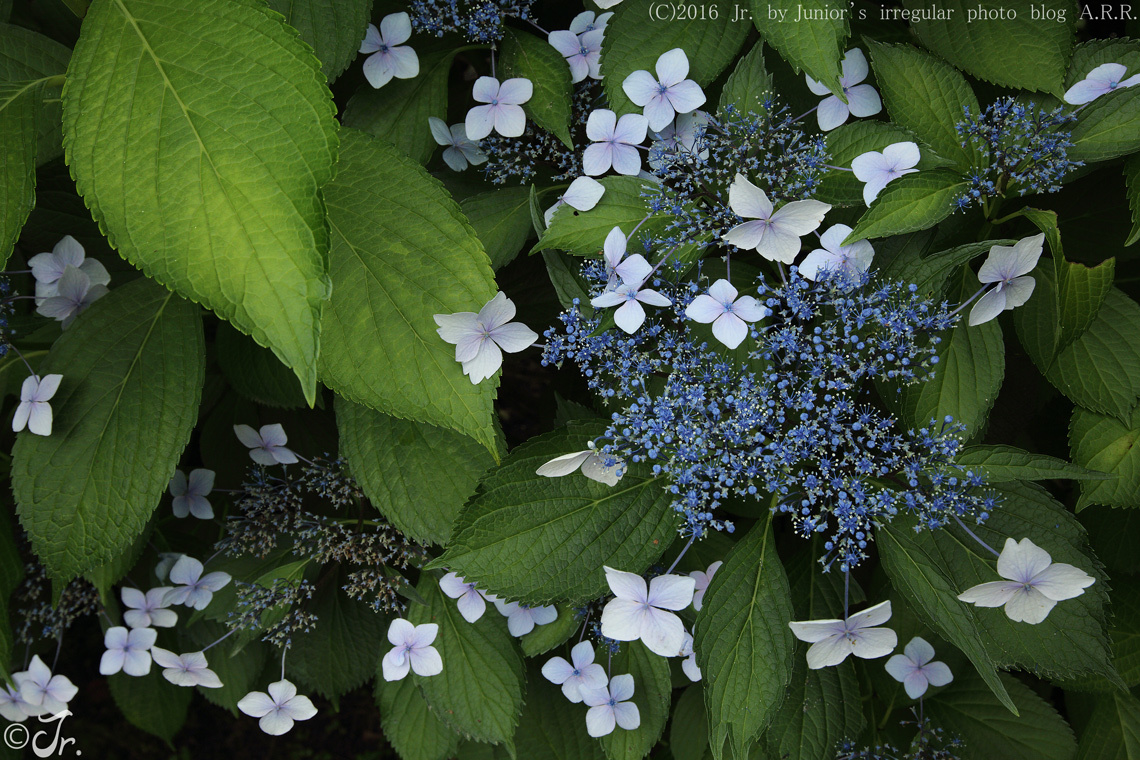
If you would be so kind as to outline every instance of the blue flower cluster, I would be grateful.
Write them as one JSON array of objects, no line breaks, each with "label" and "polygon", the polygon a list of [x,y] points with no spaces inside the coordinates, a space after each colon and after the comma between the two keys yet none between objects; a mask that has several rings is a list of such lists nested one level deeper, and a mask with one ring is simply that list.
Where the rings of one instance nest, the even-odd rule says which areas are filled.
[{"label": "blue flower cluster", "polygon": [[[732,529],[715,511],[731,499],[752,498],[790,516],[799,535],[826,534],[823,565],[848,570],[866,557],[874,526],[903,511],[920,515],[920,526],[935,529],[958,516],[984,520],[994,505],[993,497],[981,492],[982,479],[955,464],[963,428],[946,421],[911,430],[873,403],[870,380],[899,385],[926,381],[937,362],[938,333],[954,324],[956,317],[902,283],[876,282],[868,274],[851,280],[835,273],[810,282],[793,269],[786,283],[772,285],[761,276],[756,279],[759,300],[773,313],[751,329],[754,342],[729,353],[709,341],[707,328],[684,318],[684,310],[699,291],[698,283],[681,279],[675,285],[659,272],[652,287],[671,298],[673,308],[656,311],[635,334],[601,329],[603,315],[574,306],[561,316],[562,327],[546,330],[545,365],[573,361],[604,401],[618,407],[599,447],[605,454],[633,462],[649,462],[654,472],[666,476],[675,510],[683,516],[682,533],[699,537],[709,529]],[[605,289],[605,270],[591,262],[583,270],[596,293]]]},{"label": "blue flower cluster", "polygon": [[534,0],[412,0],[409,11],[413,28],[418,32],[431,34],[440,37],[449,32],[456,32],[473,42],[483,44],[492,43],[502,38],[504,20],[509,18],[530,19]]},{"label": "blue flower cluster", "polygon": [[[488,159],[483,169],[486,178],[494,184],[501,185],[513,180],[523,184],[531,183],[541,172],[553,182],[569,181],[583,174],[581,152],[568,147],[556,136],[528,119],[523,136],[516,138],[503,137],[495,133],[479,142],[479,146],[487,155]],[[571,135],[575,144],[584,145],[590,143],[584,130],[591,110],[606,106],[600,81],[587,78],[574,85],[571,115]]]},{"label": "blue flower cluster", "polygon": [[14,333],[10,321],[15,311],[10,282],[7,277],[0,277],[0,357],[6,356],[11,348],[11,339]]},{"label": "blue flower cluster", "polygon": [[942,728],[932,726],[928,718],[917,720],[918,733],[907,751],[902,751],[889,744],[859,748],[851,741],[844,741],[838,750],[835,760],[958,760],[964,743],[959,736],[947,736]]},{"label": "blue flower cluster", "polygon": [[1062,106],[1047,110],[1032,103],[1021,103],[1010,96],[998,100],[976,115],[971,114],[969,107],[965,108],[965,118],[955,125],[963,147],[973,147],[986,159],[985,167],[975,167],[969,176],[970,185],[954,202],[958,209],[963,209],[976,202],[980,204],[986,199],[1015,191],[1018,195],[1057,192],[1066,174],[1084,162],[1069,159],[1068,152],[1072,146],[1070,125],[1076,121],[1076,115]]},{"label": "blue flower cluster", "polygon": [[659,243],[662,248],[707,237],[715,240],[741,221],[729,207],[727,194],[736,174],[740,172],[764,190],[773,204],[810,197],[826,168],[827,153],[824,136],[805,134],[801,123],[789,115],[786,107],[767,100],[761,113],[743,113],[731,103],[693,127],[693,135],[675,135],[672,139],[656,141],[650,151],[650,162],[662,183],[646,190],[651,211],[667,213],[673,217]]}]

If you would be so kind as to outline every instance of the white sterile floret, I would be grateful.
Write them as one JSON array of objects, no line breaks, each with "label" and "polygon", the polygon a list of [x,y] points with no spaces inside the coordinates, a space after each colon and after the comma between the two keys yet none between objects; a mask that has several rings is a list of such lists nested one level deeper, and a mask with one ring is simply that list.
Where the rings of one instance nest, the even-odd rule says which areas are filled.
[{"label": "white sterile floret", "polygon": [[699,682],[702,678],[702,672],[696,660],[696,654],[693,647],[694,640],[692,634],[685,632],[682,648],[678,656],[683,657],[684,659],[681,666],[684,673],[692,682]]},{"label": "white sterile floret", "polygon": [[234,431],[240,442],[250,449],[249,455],[256,463],[266,466],[271,466],[277,464],[293,464],[299,461],[297,455],[284,445],[287,443],[287,436],[281,424],[263,425],[258,432],[248,425],[241,424],[234,426]]},{"label": "white sterile floret", "polygon": [[635,688],[633,676],[629,674],[614,676],[604,688],[585,688],[580,691],[584,702],[590,706],[586,718],[587,729],[590,736],[596,738],[612,733],[616,725],[626,730],[636,730],[640,725],[640,716],[638,706],[631,701]]},{"label": "white sterile floret", "polygon": [[177,622],[178,616],[175,611],[167,609],[168,605],[165,600],[166,593],[171,591],[171,587],[156,587],[144,592],[136,588],[125,587],[121,588],[121,599],[127,610],[123,612],[123,618],[128,627],[133,628],[161,627],[166,628],[173,627]]},{"label": "white sterile floret", "polygon": [[548,36],[548,43],[558,51],[567,61],[570,67],[572,84],[588,78],[601,79],[600,57],[604,34],[600,28],[576,34],[572,28],[570,31],[553,31]]},{"label": "white sterile floret", "polygon": [[841,65],[842,71],[839,82],[848,103],[834,95],[826,85],[806,75],[807,84],[812,93],[819,96],[827,96],[817,107],[817,118],[820,130],[829,131],[845,123],[849,116],[864,117],[879,113],[883,107],[878,92],[870,85],[862,83],[870,71],[864,54],[859,48],[847,50]]},{"label": "white sterile floret", "polygon": [[1106,94],[1125,88],[1140,84],[1140,72],[1126,79],[1127,69],[1124,65],[1117,63],[1104,63],[1091,70],[1084,79],[1078,82],[1066,91],[1063,97],[1065,102],[1076,105],[1086,104]]},{"label": "white sterile floret", "polygon": [[709,565],[706,571],[697,570],[689,573],[689,577],[693,578],[695,583],[693,600],[692,605],[695,611],[700,611],[702,608],[704,595],[715,574],[724,563],[721,561],[717,561]]},{"label": "white sterile floret", "polygon": [[475,106],[468,111],[465,122],[466,134],[469,139],[479,140],[490,135],[494,131],[505,137],[518,137],[523,134],[525,127],[525,113],[521,105],[529,101],[533,93],[533,85],[530,80],[523,78],[512,78],[500,83],[497,78],[482,76],[473,85],[473,99],[485,105]]},{"label": "white sterile floret", "polygon": [[365,37],[359,49],[360,53],[371,54],[364,62],[363,73],[373,88],[381,88],[393,78],[405,79],[414,78],[419,72],[419,63],[418,56],[412,48],[400,46],[410,38],[412,31],[409,15],[405,12],[387,15],[383,18],[379,30],[374,24],[369,24]]},{"label": "white sterile floret", "polygon": [[595,109],[588,118],[586,128],[587,137],[593,142],[585,149],[583,156],[583,169],[587,175],[602,175],[612,167],[619,174],[635,176],[641,171],[641,159],[638,147],[645,141],[648,130],[648,120],[640,114],[626,114],[618,118],[614,111],[606,109]]},{"label": "white sterile floret", "polygon": [[516,602],[506,602],[500,599],[495,599],[494,603],[500,614],[507,618],[508,630],[512,636],[520,637],[529,633],[538,625],[548,624],[557,619],[557,609],[552,606],[530,606]]},{"label": "white sterile floret", "polygon": [[12,425],[13,432],[21,432],[25,427],[34,435],[51,436],[53,416],[49,401],[56,393],[63,376],[59,374],[49,374],[41,378],[34,375],[27,377],[21,386],[20,401],[14,414]]},{"label": "white sterile floret", "polygon": [[743,175],[738,173],[729,189],[729,204],[732,211],[741,217],[748,220],[734,227],[723,236],[724,241],[741,249],[754,249],[765,259],[791,265],[800,250],[802,236],[810,233],[819,227],[831,205],[815,200],[801,200],[787,203],[777,210],[762,189],[754,185]]},{"label": "white sterile floret", "polygon": [[90,284],[106,286],[110,281],[110,276],[105,268],[98,260],[86,257],[83,246],[68,234],[56,244],[51,252],[39,253],[29,259],[28,263],[35,280],[36,306],[40,305],[44,299],[58,295],[58,282],[68,267],[76,268],[86,275]]},{"label": "white sterile floret", "polygon": [[464,373],[476,384],[494,375],[503,363],[502,351],[514,353],[524,350],[537,340],[538,334],[522,324],[511,322],[516,313],[515,304],[500,291],[478,313],[462,312],[451,314],[437,314],[433,317],[438,327],[437,332],[444,341],[455,345],[455,360],[461,363]]},{"label": "white sterile floret", "polygon": [[237,707],[245,714],[259,719],[259,726],[264,733],[275,736],[287,733],[293,726],[295,721],[307,720],[317,715],[317,710],[309,698],[298,694],[295,684],[283,679],[268,686],[268,693],[255,691],[248,693],[237,703]]},{"label": "white sterile floret", "polygon": [[1019,240],[1014,246],[993,245],[986,260],[979,269],[978,278],[981,283],[994,285],[978,301],[971,310],[968,321],[971,326],[982,324],[995,318],[1003,311],[1012,309],[1025,303],[1032,294],[1035,287],[1035,279],[1028,274],[1036,267],[1043,250],[1044,234],[1040,234]]},{"label": "white sterile floret", "polygon": [[986,582],[970,588],[958,595],[959,600],[981,607],[1004,607],[1006,615],[1013,621],[1040,624],[1058,602],[1074,598],[1083,594],[1085,589],[1095,582],[1094,578],[1075,566],[1064,563],[1053,563],[1048,552],[1034,544],[1029,538],[1023,538],[1019,543],[1008,537],[997,561],[997,572],[1005,581]]},{"label": "white sterile floret", "polygon": [[78,315],[84,311],[95,301],[110,291],[105,285],[93,283],[87,274],[78,268],[68,266],[56,284],[56,294],[43,298],[39,303],[36,310],[38,314],[60,321],[62,329],[67,329]]},{"label": "white sterile floret", "polygon": [[103,675],[111,675],[121,671],[131,676],[145,676],[150,672],[152,659],[150,651],[157,639],[157,631],[151,628],[138,628],[130,629],[120,626],[108,628],[104,636],[105,651],[101,658],[99,672]]},{"label": "white sterile floret", "polygon": [[659,307],[671,306],[671,302],[667,297],[652,289],[643,287],[646,279],[654,269],[641,254],[634,254],[622,262],[625,268],[620,274],[621,283],[611,290],[606,291],[591,299],[591,305],[597,308],[603,308],[617,306],[614,316],[615,325],[630,334],[635,333],[644,323],[646,316],[642,303]]},{"label": "white sterile floret", "polygon": [[851,168],[856,178],[864,183],[863,196],[866,206],[871,205],[888,183],[904,175],[917,172],[916,166],[922,158],[915,142],[899,142],[885,147],[882,152],[869,151],[858,156],[852,160]]},{"label": "white sterile floret", "polygon": [[569,31],[575,34],[579,35],[594,31],[604,31],[610,19],[615,14],[612,12],[608,12],[595,15],[594,11],[586,10],[576,15],[569,25]]},{"label": "white sterile floret", "polygon": [[684,51],[678,47],[660,55],[655,66],[656,78],[646,70],[635,71],[627,76],[622,85],[623,90],[633,103],[642,107],[650,129],[657,131],[664,129],[674,118],[676,114],[690,113],[705,103],[706,97],[697,83],[687,78],[689,71],[689,62]]},{"label": "white sterile floret", "polygon": [[891,601],[886,601],[843,619],[831,619],[808,621],[788,622],[797,639],[812,644],[807,653],[807,665],[812,670],[837,665],[851,655],[866,659],[872,659],[888,655],[897,646],[897,634],[891,629],[877,627],[889,620],[891,613]]},{"label": "white sterile floret", "polygon": [[813,281],[817,279],[822,270],[841,272],[848,280],[868,271],[874,256],[874,250],[870,242],[864,239],[845,246],[843,242],[852,232],[852,228],[843,224],[835,224],[820,236],[821,248],[815,249],[808,254],[799,265],[798,270],[801,276]]},{"label": "white sterile floret", "polygon": [[177,560],[169,572],[169,580],[176,586],[165,593],[163,603],[170,606],[182,604],[197,610],[205,609],[212,599],[213,593],[226,586],[231,580],[231,576],[225,572],[217,571],[202,575],[204,567],[201,562],[185,554]]},{"label": "white sterile floret", "polygon": [[606,461],[612,457],[596,452],[594,441],[589,441],[587,450],[559,456],[542,465],[536,470],[536,474],[546,477],[560,477],[568,475],[580,469],[583,475],[592,480],[611,486],[615,486],[624,474],[625,468],[624,461],[612,456],[613,463],[607,466]]},{"label": "white sterile floret", "polygon": [[429,127],[435,141],[446,148],[443,153],[443,159],[450,168],[456,171],[464,171],[469,165],[478,165],[487,161],[487,156],[475,141],[468,138],[465,125],[462,123],[453,125],[449,128],[443,120],[436,117],[429,117]]},{"label": "white sterile floret", "polygon": [[65,676],[52,674],[51,669],[36,655],[26,671],[13,674],[13,680],[20,693],[21,706],[29,716],[46,715],[54,715],[66,709],[68,703],[78,693],[78,688]]},{"label": "white sterile floret", "polygon": [[577,178],[571,182],[566,192],[550,207],[544,213],[544,223],[549,227],[556,211],[563,205],[567,205],[578,211],[588,211],[594,208],[604,194],[605,188],[602,184],[590,177],[584,176]]},{"label": "white sterile floret", "polygon": [[594,663],[595,653],[592,643],[583,640],[572,648],[570,662],[559,656],[553,657],[544,664],[541,671],[544,677],[551,682],[561,686],[563,694],[573,703],[582,703],[581,689],[598,689],[606,686],[607,678],[604,668],[599,664]]},{"label": "white sterile floret", "polygon": [[933,661],[935,654],[933,647],[921,637],[915,637],[905,646],[904,653],[892,656],[885,664],[886,671],[896,680],[902,683],[907,694],[912,699],[917,699],[925,694],[929,686],[943,686],[948,684],[954,679],[948,665],[940,661]]},{"label": "white sterile floret", "polygon": [[211,504],[207,498],[213,488],[215,477],[213,470],[199,468],[191,471],[189,476],[177,469],[168,486],[169,493],[174,497],[172,506],[174,515],[179,518],[184,518],[191,514],[198,519],[212,519],[214,515]]},{"label": "white sterile floret", "polygon": [[[36,714],[37,708],[29,704],[23,699],[17,686],[0,682],[0,716],[11,722],[23,722],[31,715]],[[13,674],[13,679],[17,675],[22,675],[22,673]]]},{"label": "white sterile floret", "polygon": [[656,576],[648,585],[643,577],[637,574],[616,570],[607,566],[605,570],[608,584],[615,597],[604,606],[601,622],[601,632],[603,636],[619,641],[632,641],[640,639],[652,652],[664,657],[676,657],[683,646],[685,630],[682,621],[674,612],[684,609],[692,602],[695,586],[694,578],[675,575]]},{"label": "white sterile floret", "polygon": [[480,619],[486,610],[486,601],[494,602],[496,597],[477,588],[475,583],[468,582],[453,572],[449,572],[440,579],[439,585],[444,594],[453,599],[457,599],[457,608],[463,618],[470,623],[474,623]]},{"label": "white sterile floret", "polygon": [[386,681],[402,680],[411,671],[422,677],[438,675],[443,669],[442,660],[437,650],[431,645],[438,633],[438,625],[433,623],[414,625],[407,620],[398,618],[392,621],[388,630],[388,640],[394,647],[382,658],[382,673]]},{"label": "white sterile floret", "polygon": [[726,279],[719,279],[711,285],[707,294],[698,294],[686,308],[685,316],[699,323],[712,323],[712,330],[714,337],[729,348],[734,349],[740,345],[750,332],[750,324],[762,319],[772,312],[752,296],[738,296],[738,291]]},{"label": "white sterile floret", "polygon": [[178,655],[171,651],[153,645],[150,652],[155,664],[163,668],[163,676],[170,682],[178,686],[186,687],[221,688],[223,684],[215,672],[209,669],[207,659],[202,651],[187,653]]}]

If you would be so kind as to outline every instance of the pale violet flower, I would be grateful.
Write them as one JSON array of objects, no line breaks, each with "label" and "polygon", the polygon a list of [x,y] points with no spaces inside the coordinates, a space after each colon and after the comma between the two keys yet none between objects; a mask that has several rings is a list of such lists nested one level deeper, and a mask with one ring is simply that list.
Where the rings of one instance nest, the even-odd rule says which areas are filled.
[{"label": "pale violet flower", "polygon": [[878,92],[869,84],[860,84],[867,77],[869,70],[867,61],[861,49],[855,48],[847,51],[841,65],[842,71],[839,82],[848,102],[846,104],[831,92],[825,84],[805,75],[809,89],[817,96],[827,96],[817,107],[817,118],[820,130],[829,131],[845,123],[849,116],[864,117],[879,113],[883,107]]},{"label": "pale violet flower", "polygon": [[866,206],[870,205],[889,182],[907,174],[917,172],[916,167],[921,158],[919,149],[914,142],[899,142],[885,147],[882,152],[870,151],[862,154],[853,159],[851,167],[856,178],[864,183],[863,196]]},{"label": "pale violet flower", "polygon": [[848,280],[869,270],[875,252],[869,241],[864,239],[845,246],[843,242],[852,232],[852,228],[843,224],[835,224],[820,236],[821,248],[811,251],[800,264],[798,270],[803,277],[813,281],[817,279],[821,270],[841,271]]},{"label": "pale violet flower", "polygon": [[478,144],[467,137],[465,124],[455,124],[449,128],[444,121],[436,117],[429,117],[429,127],[434,139],[440,146],[444,146],[443,159],[448,166],[455,171],[464,171],[468,165],[478,165],[487,161],[487,156],[481,149]]},{"label": "pale violet flower", "polygon": [[179,518],[184,518],[191,514],[198,519],[212,519],[214,515],[211,504],[207,498],[214,486],[215,474],[213,470],[197,468],[191,471],[189,477],[180,470],[176,471],[169,484],[168,490],[173,497],[173,514]]},{"label": "pale violet flower", "polygon": [[419,62],[417,54],[409,47],[401,46],[410,38],[412,31],[409,15],[405,12],[386,15],[382,20],[379,29],[371,23],[358,51],[363,54],[370,54],[363,64],[363,72],[370,85],[375,88],[381,88],[393,78],[406,79],[417,77],[419,71]]},{"label": "pale violet flower", "polygon": [[297,455],[285,446],[288,440],[281,424],[264,425],[257,432],[247,425],[242,424],[234,426],[234,431],[240,442],[250,449],[250,457],[257,463],[265,466],[292,464],[299,462]]},{"label": "pale violet flower", "polygon": [[732,211],[741,217],[753,221],[746,221],[732,228],[722,237],[726,242],[742,249],[755,249],[763,258],[790,265],[801,250],[801,237],[817,229],[831,206],[816,200],[804,200],[789,202],[776,211],[765,192],[751,183],[743,174],[737,174],[729,190],[729,204]]},{"label": "pale violet flower", "polygon": [[151,628],[135,628],[130,630],[121,626],[115,626],[107,629],[104,636],[105,651],[101,658],[99,672],[103,675],[111,675],[121,671],[131,676],[145,676],[150,672],[152,659],[150,651],[157,639],[157,631]]},{"label": "pale violet flower", "polygon": [[655,66],[657,77],[644,70],[636,71],[627,76],[622,85],[623,90],[633,103],[643,108],[650,129],[657,131],[664,129],[673,119],[675,115],[691,112],[705,103],[706,97],[699,85],[688,78],[689,64],[686,54],[681,48],[675,48],[659,56]]},{"label": "pale violet flower", "polygon": [[578,211],[587,211],[593,209],[604,194],[605,188],[601,183],[590,177],[583,176],[572,181],[567,190],[544,214],[544,220],[547,227],[549,227],[555,213],[560,206],[566,205]]},{"label": "pale violet flower", "polygon": [[[27,703],[21,695],[18,687],[0,682],[0,716],[11,722],[23,722],[31,715],[42,714],[42,709]],[[13,674],[13,678],[18,675],[22,675],[23,673]]]},{"label": "pale violet flower", "polygon": [[501,291],[478,312],[460,312],[452,314],[437,314],[433,316],[438,327],[437,332],[444,341],[455,345],[455,360],[461,363],[463,371],[476,384],[494,375],[503,363],[502,350],[511,353],[520,352],[533,344],[538,338],[537,333],[520,323],[511,322],[516,312],[514,303]]},{"label": "pale violet flower", "polygon": [[53,417],[49,401],[56,393],[63,376],[59,374],[49,374],[41,378],[33,375],[26,378],[21,387],[20,401],[16,409],[12,423],[12,432],[20,432],[26,427],[33,434],[43,436],[51,436]]},{"label": "pale violet flower", "polygon": [[552,606],[537,606],[533,607],[515,602],[505,602],[500,599],[495,599],[494,603],[500,614],[507,618],[508,630],[512,636],[519,637],[531,632],[538,625],[548,624],[557,619],[557,609]]},{"label": "pale violet flower", "polygon": [[495,78],[483,76],[477,79],[473,88],[473,99],[485,105],[475,106],[468,111],[465,122],[467,138],[474,140],[479,140],[490,135],[493,130],[505,137],[518,137],[523,134],[525,127],[525,113],[521,106],[532,98],[533,85],[530,80],[523,78],[512,78],[501,83]]},{"label": "pale violet flower", "polygon": [[70,235],[62,238],[53,248],[51,252],[39,253],[29,259],[28,263],[36,283],[36,306],[40,305],[44,299],[58,295],[58,283],[68,267],[77,268],[86,275],[91,285],[109,285],[110,276],[104,266],[97,260],[86,257],[83,246]]},{"label": "pale violet flower", "polygon": [[1065,102],[1076,105],[1086,104],[1106,94],[1125,88],[1140,84],[1140,73],[1124,79],[1128,69],[1123,65],[1118,63],[1105,63],[1094,68],[1082,80],[1066,91],[1063,97]]},{"label": "pale violet flower", "polygon": [[606,686],[607,678],[604,668],[599,664],[594,663],[595,655],[593,645],[587,641],[581,641],[571,649],[571,662],[557,655],[544,664],[541,671],[545,678],[556,685],[561,685],[562,692],[571,703],[582,703],[581,689],[598,689]]},{"label": "pale violet flower", "polygon": [[124,606],[128,608],[123,614],[123,619],[129,628],[171,628],[177,623],[178,616],[175,611],[166,609],[165,595],[173,589],[169,587],[158,587],[148,590],[145,594],[139,589],[124,586],[121,590],[121,598]]},{"label": "pale violet flower", "polygon": [[453,572],[449,572],[439,580],[439,585],[444,594],[453,599],[457,599],[457,608],[463,618],[470,623],[474,623],[480,619],[486,610],[486,601],[495,601],[496,597],[478,589],[475,583],[468,582]]},{"label": "pale violet flower", "polygon": [[307,720],[317,715],[317,710],[309,698],[298,694],[295,685],[285,679],[268,685],[268,693],[252,691],[245,695],[237,704],[238,709],[250,717],[259,718],[259,727],[265,734],[276,736],[287,733],[293,726],[295,721]]},{"label": "pale violet flower", "polygon": [[738,291],[726,279],[719,279],[710,286],[708,294],[698,294],[686,308],[685,316],[699,323],[712,323],[712,330],[714,337],[729,348],[734,350],[749,335],[751,323],[758,321],[772,312],[752,296],[738,296]]},{"label": "pale violet flower", "polygon": [[807,664],[810,669],[818,669],[841,664],[850,654],[865,659],[872,659],[888,655],[897,646],[897,634],[891,629],[876,627],[889,620],[891,613],[891,604],[888,600],[843,619],[831,619],[808,621],[788,622],[797,639],[812,644],[807,653]]},{"label": "pale violet flower", "polygon": [[642,278],[653,269],[641,254],[636,254],[627,259],[625,257],[627,250],[627,238],[619,227],[615,226],[608,234],[603,244],[603,258],[608,279],[606,290],[612,290],[625,278],[636,279],[638,275]]},{"label": "pale violet flower", "polygon": [[645,140],[648,129],[648,121],[644,116],[637,114],[626,114],[618,118],[614,111],[606,109],[594,109],[588,118],[586,129],[587,136],[592,142],[585,150],[583,156],[583,169],[587,175],[602,175],[612,167],[619,174],[636,176],[641,170],[641,160],[638,146]]},{"label": "pale violet flower", "polygon": [[1052,562],[1050,554],[1025,537],[1019,543],[1008,537],[997,561],[997,572],[1004,580],[976,585],[957,595],[960,600],[981,607],[995,607],[1004,606],[1006,614],[1012,621],[1040,624],[1058,602],[1074,598],[1083,594],[1085,589],[1096,581],[1081,569],[1069,564]]},{"label": "pale violet flower", "polygon": [[545,463],[536,470],[536,474],[546,477],[560,477],[568,475],[580,469],[583,475],[592,480],[611,486],[615,486],[624,474],[624,461],[614,456],[612,465],[606,466],[607,456],[596,452],[594,441],[589,441],[587,450],[559,456]]},{"label": "pale violet flower", "polygon": [[604,36],[603,30],[596,29],[579,34],[569,31],[553,31],[548,36],[548,43],[558,51],[568,62],[574,84],[588,78],[601,79],[600,62],[601,48]]},{"label": "pale violet flower", "polygon": [[986,260],[979,269],[978,278],[981,283],[994,285],[978,301],[971,310],[969,317],[969,325],[973,326],[985,323],[995,318],[1003,311],[1012,309],[1025,303],[1033,293],[1036,280],[1028,274],[1036,267],[1043,250],[1044,233],[1021,239],[1013,246],[993,245]]},{"label": "pale violet flower", "polygon": [[634,678],[629,673],[613,677],[607,686],[600,688],[584,688],[580,690],[583,701],[591,707],[587,712],[586,722],[589,735],[596,738],[612,733],[616,725],[626,730],[636,730],[640,725],[640,716],[638,706],[631,701],[635,689]]},{"label": "pale violet flower", "polygon": [[78,688],[65,676],[52,674],[50,668],[36,655],[26,671],[13,674],[13,681],[19,690],[22,707],[28,715],[54,715],[66,709],[68,703],[78,693]]},{"label": "pale violet flower", "polygon": [[702,608],[704,595],[715,574],[724,563],[721,561],[717,561],[709,565],[706,571],[693,571],[689,573],[689,577],[693,578],[695,583],[693,602],[693,609],[699,612]]},{"label": "pale violet flower", "polygon": [[182,555],[169,570],[169,580],[176,586],[165,593],[163,603],[168,606],[183,604],[197,610],[205,609],[209,604],[214,593],[230,583],[232,577],[225,572],[217,571],[202,575],[204,567],[201,562],[187,555]]},{"label": "pale violet flower", "polygon": [[912,699],[917,699],[925,694],[929,686],[940,687],[948,684],[954,679],[948,665],[940,661],[933,661],[936,652],[929,643],[920,637],[915,637],[905,646],[904,653],[892,656],[885,664],[886,671],[896,680],[902,683],[907,694]]},{"label": "pale violet flower", "polygon": [[202,651],[194,652],[178,655],[171,651],[152,645],[150,652],[155,664],[163,668],[163,676],[170,682],[177,686],[186,687],[221,688],[223,684],[215,672],[209,669],[207,659]]},{"label": "pale violet flower", "polygon": [[594,31],[604,31],[610,19],[614,15],[612,11],[595,15],[594,11],[586,10],[576,15],[569,25],[569,31],[577,35],[583,34]]},{"label": "pale violet flower", "polygon": [[159,560],[154,569],[155,576],[160,582],[164,583],[168,581],[169,572],[173,565],[185,554],[174,552],[159,552]]},{"label": "pale violet flower", "polygon": [[646,316],[642,303],[660,307],[672,305],[668,298],[654,290],[643,287],[645,278],[654,270],[640,254],[635,254],[622,262],[625,268],[621,274],[621,284],[591,299],[591,305],[598,308],[618,307],[614,314],[615,325],[630,334],[635,333],[645,321]]},{"label": "pale violet flower", "polygon": [[62,329],[67,329],[77,316],[87,309],[91,304],[110,291],[105,285],[93,284],[88,275],[78,268],[68,266],[56,285],[56,294],[42,299],[36,309],[37,313],[60,322]]},{"label": "pale violet flower", "polygon": [[702,672],[696,660],[696,654],[693,648],[694,639],[690,633],[686,632],[684,636],[684,641],[679,656],[685,658],[681,664],[682,670],[687,677],[693,682],[699,682],[702,678]]},{"label": "pale violet flower", "polygon": [[438,625],[433,623],[414,625],[407,620],[398,618],[391,622],[387,636],[393,647],[382,659],[382,668],[383,676],[386,681],[402,680],[411,671],[422,677],[438,675],[443,669],[442,660],[437,650],[431,645],[438,633]]},{"label": "pale violet flower", "polygon": [[664,657],[676,657],[683,647],[685,630],[681,620],[674,612],[684,609],[692,602],[695,586],[694,578],[672,575],[657,576],[647,585],[645,579],[636,574],[617,570],[606,566],[605,570],[608,583],[615,597],[604,606],[601,622],[601,632],[603,636],[619,641],[632,641],[640,639],[652,652]]}]

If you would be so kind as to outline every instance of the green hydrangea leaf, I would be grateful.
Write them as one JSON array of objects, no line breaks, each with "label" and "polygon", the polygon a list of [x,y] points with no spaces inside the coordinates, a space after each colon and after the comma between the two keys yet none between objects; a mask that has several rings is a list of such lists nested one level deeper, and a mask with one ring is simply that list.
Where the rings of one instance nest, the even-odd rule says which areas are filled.
[{"label": "green hydrangea leaf", "polygon": [[1069,439],[1074,463],[1116,476],[1105,480],[1083,482],[1077,507],[1078,511],[1091,504],[1102,504],[1114,507],[1140,507],[1140,445],[1140,406],[1133,410],[1128,424],[1123,424],[1118,418],[1075,407],[1069,429]]},{"label": "green hydrangea leaf", "polygon": [[337,78],[357,55],[366,32],[373,1],[366,0],[268,0],[269,7],[283,15],[286,22],[298,31],[302,40],[312,46],[317,57],[322,63],[322,71],[330,82]]},{"label": "green hydrangea leaf", "polygon": [[568,148],[573,151],[574,147],[570,131],[572,86],[569,65],[559,52],[545,40],[523,31],[507,29],[501,42],[499,64],[501,68],[500,82],[518,76],[532,81],[533,96],[522,106],[528,118],[538,126],[552,133]]},{"label": "green hydrangea leaf", "polygon": [[802,71],[825,85],[838,96],[843,97],[839,79],[841,72],[840,63],[844,55],[850,28],[846,13],[833,14],[834,8],[824,0],[809,0],[792,5],[768,3],[762,0],[752,0],[751,5],[753,22],[764,38],[797,72]]},{"label": "green hydrangea leaf", "polygon": [[623,644],[619,653],[612,658],[609,670],[611,677],[629,673],[634,677],[635,691],[631,700],[638,706],[641,721],[639,727],[631,731],[615,728],[614,732],[600,739],[600,743],[608,760],[640,760],[648,755],[662,735],[668,718],[672,689],[668,661],[652,652],[640,640]]}]

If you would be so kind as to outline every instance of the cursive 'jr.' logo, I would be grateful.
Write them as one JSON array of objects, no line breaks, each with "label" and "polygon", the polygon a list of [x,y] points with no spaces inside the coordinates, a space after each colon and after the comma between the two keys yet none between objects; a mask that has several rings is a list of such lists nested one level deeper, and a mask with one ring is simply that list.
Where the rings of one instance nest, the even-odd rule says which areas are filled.
[{"label": "cursive 'jr.' logo", "polygon": [[[55,723],[54,732],[49,728],[32,733],[24,723],[13,723],[7,726],[3,732],[3,742],[10,748],[19,750],[29,746],[36,757],[45,758],[56,756],[63,756],[68,745],[76,743],[74,738],[62,736],[63,719],[74,714],[66,709],[58,713],[39,717],[40,722],[44,724]],[[83,753],[78,749],[74,749],[74,755],[78,756]]]}]

